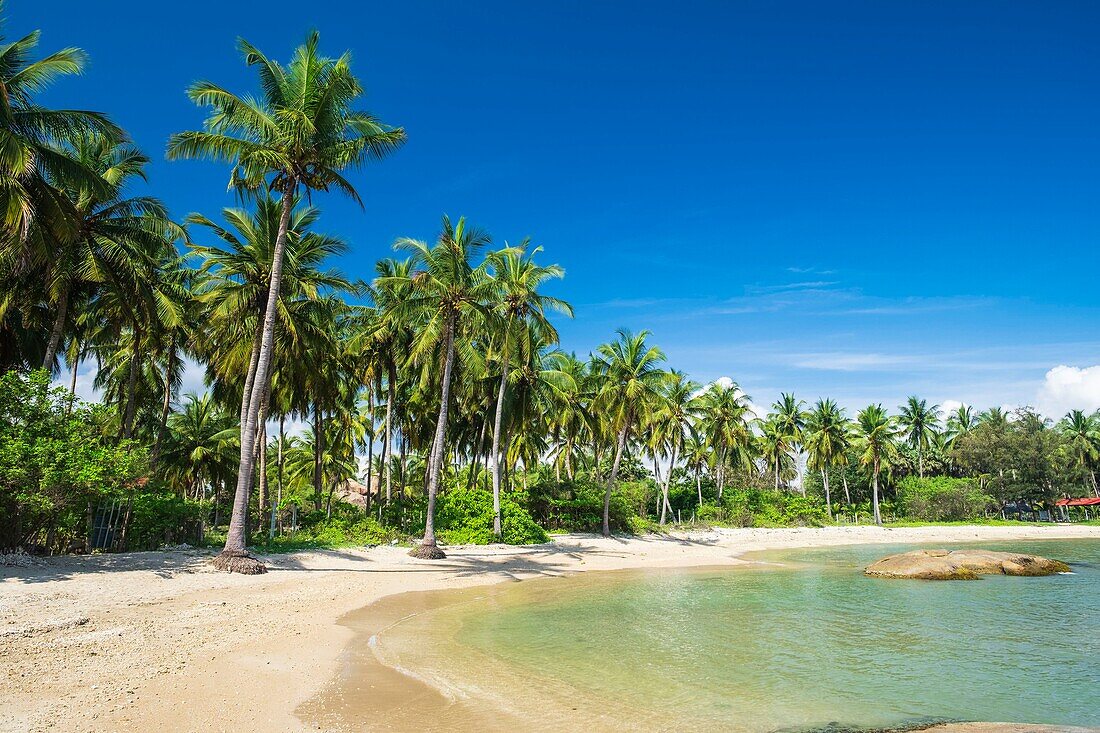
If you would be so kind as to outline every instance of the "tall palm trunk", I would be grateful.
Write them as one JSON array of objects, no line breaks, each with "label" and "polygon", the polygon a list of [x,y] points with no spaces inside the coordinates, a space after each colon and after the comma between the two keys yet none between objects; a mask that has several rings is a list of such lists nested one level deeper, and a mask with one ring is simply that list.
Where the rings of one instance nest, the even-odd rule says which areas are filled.
[{"label": "tall palm trunk", "polygon": [[851,503],[851,498],[848,485],[847,478],[847,472],[845,471],[842,475],[842,479],[846,502],[849,506]]},{"label": "tall palm trunk", "polygon": [[875,454],[873,464],[873,506],[874,520],[876,525],[882,525],[879,503],[879,481],[880,463],[879,456]]},{"label": "tall palm trunk", "polygon": [[615,454],[609,478],[606,485],[603,512],[602,534],[606,537],[610,536],[609,515],[610,501],[613,488],[617,479],[618,472],[632,420],[632,415],[628,414],[623,426],[618,435]]},{"label": "tall palm trunk", "polygon": [[829,476],[825,468],[821,468],[821,472],[825,493],[828,514],[831,520],[833,517],[831,503]]},{"label": "tall palm trunk", "polygon": [[71,414],[76,398],[76,387],[78,375],[78,369],[80,362],[80,349],[77,348],[70,368],[71,372],[70,390],[70,394],[66,411],[66,415]]},{"label": "tall palm trunk", "polygon": [[133,336],[126,394],[126,400],[122,428],[122,437],[126,439],[131,438],[136,409],[136,388],[139,365],[139,355],[140,329],[135,326],[133,330]]},{"label": "tall palm trunk", "polygon": [[[231,518],[225,547],[214,564],[221,569],[252,574],[265,572],[266,568],[258,561],[247,559],[246,540],[246,519],[254,466],[253,452],[256,438],[261,393],[265,391],[269,379],[273,355],[276,312],[279,298],[289,222],[297,183],[293,179],[282,194],[282,210],[277,234],[261,340],[251,389],[246,389],[242,402],[242,413],[240,462]],[[256,389],[261,384],[265,389]]]},{"label": "tall palm trunk", "polygon": [[446,326],[444,352],[444,369],[442,381],[441,399],[437,422],[430,454],[427,487],[428,501],[425,520],[425,532],[421,545],[409,552],[412,556],[424,559],[442,559],[446,555],[437,547],[434,526],[434,514],[444,455],[447,424],[454,356],[455,316],[451,315]]},{"label": "tall palm trunk", "polygon": [[698,507],[702,508],[703,502],[703,498],[701,490],[701,465],[697,461],[695,468],[695,476],[697,489],[698,501]]},{"label": "tall palm trunk", "polygon": [[315,508],[319,511],[322,507],[323,493],[323,447],[323,416],[319,403],[314,404],[314,455],[313,478]]},{"label": "tall palm trunk", "polygon": [[672,474],[678,457],[678,446],[674,441],[670,458],[670,463],[665,478],[663,486],[663,500],[664,504],[663,509],[667,509],[670,516],[672,512],[669,500],[669,493]]},{"label": "tall palm trunk", "polygon": [[168,360],[165,369],[163,383],[164,393],[162,401],[161,412],[157,434],[150,458],[150,471],[155,473],[165,435],[167,431],[167,422],[170,411],[172,394],[171,383],[171,377],[174,370],[177,356],[176,349],[176,336],[174,334],[169,346]]},{"label": "tall palm trunk", "polygon": [[387,401],[386,418],[385,443],[383,447],[383,463],[385,474],[385,500],[387,505],[391,502],[392,492],[392,461],[391,457],[393,436],[392,431],[393,407],[396,395],[396,368],[391,359],[387,364],[388,397]]},{"label": "tall palm trunk", "polygon": [[503,350],[502,373],[498,391],[494,422],[494,426],[492,446],[493,466],[492,486],[493,490],[494,522],[494,536],[498,541],[502,535],[500,502],[501,480],[501,458],[500,451],[504,404],[509,367],[507,350]]},{"label": "tall palm trunk", "polygon": [[42,363],[42,368],[50,370],[60,348],[69,305],[69,297],[70,289],[68,283],[63,288],[59,298],[58,309]]}]

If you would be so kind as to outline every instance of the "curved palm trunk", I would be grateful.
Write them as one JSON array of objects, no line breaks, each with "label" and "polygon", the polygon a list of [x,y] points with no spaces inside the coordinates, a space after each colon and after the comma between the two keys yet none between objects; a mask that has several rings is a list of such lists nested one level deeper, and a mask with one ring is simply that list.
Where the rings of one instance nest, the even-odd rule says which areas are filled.
[{"label": "curved palm trunk", "polygon": [[507,352],[503,353],[502,374],[498,391],[494,422],[494,428],[492,445],[493,465],[493,478],[494,536],[498,541],[502,534],[500,501],[501,479],[501,457],[500,453],[504,403],[509,366]]},{"label": "curved palm trunk", "polygon": [[622,456],[624,451],[632,417],[628,415],[627,420],[619,433],[617,441],[616,450],[609,478],[606,485],[603,512],[602,534],[606,537],[610,536],[609,517],[609,510],[612,491],[615,484]]},{"label": "curved palm trunk", "polygon": [[126,402],[122,428],[122,437],[126,439],[131,438],[136,409],[136,389],[139,360],[140,329],[135,327],[133,331],[133,339],[128,377]]},{"label": "curved palm trunk", "polygon": [[437,547],[434,529],[434,513],[444,457],[444,450],[454,357],[454,345],[455,323],[453,315],[446,327],[441,402],[429,460],[427,488],[428,502],[425,520],[425,532],[421,545],[409,552],[412,556],[424,559],[441,559],[447,556]]},{"label": "curved palm trunk", "polygon": [[70,394],[66,411],[66,415],[71,414],[76,398],[76,387],[78,375],[78,369],[80,361],[80,350],[78,347],[71,366]]},{"label": "curved palm trunk", "polygon": [[842,479],[846,502],[849,506],[851,503],[851,498],[848,485],[846,471],[842,475]]},{"label": "curved palm trunk", "polygon": [[313,483],[316,509],[320,511],[322,507],[323,493],[323,418],[319,404],[314,404],[314,452]]},{"label": "curved palm trunk", "polygon": [[828,514],[831,520],[833,518],[831,504],[831,500],[829,480],[829,476],[826,469],[822,467],[821,471],[825,493]]},{"label": "curved palm trunk", "polygon": [[672,511],[669,500],[669,493],[672,473],[677,461],[678,453],[678,446],[674,444],[672,448],[672,452],[670,458],[670,462],[663,486],[663,499],[662,516],[666,509],[671,516]]},{"label": "curved palm trunk", "polygon": [[164,392],[161,412],[156,439],[151,452],[150,463],[150,472],[155,472],[158,462],[164,438],[167,431],[167,420],[170,412],[172,392],[171,387],[171,377],[174,370],[177,356],[176,351],[176,337],[173,336],[169,348],[168,360],[164,375]]},{"label": "curved palm trunk", "polygon": [[703,498],[701,490],[701,467],[700,463],[696,463],[695,470],[695,476],[697,489],[698,501],[698,507],[702,508],[703,502]]},{"label": "curved palm trunk", "polygon": [[388,361],[387,366],[388,394],[386,416],[386,442],[383,448],[386,491],[386,505],[390,503],[392,495],[392,447],[393,433],[392,429],[393,413],[393,407],[396,395],[396,368],[392,361]]},{"label": "curved palm trunk", "polygon": [[[242,402],[242,413],[240,463],[232,513],[225,547],[215,562],[216,567],[232,572],[261,573],[267,569],[260,563],[247,558],[246,541],[246,518],[254,467],[254,450],[257,433],[257,422],[261,398],[269,379],[273,355],[276,312],[280,291],[288,229],[296,183],[292,182],[282,196],[282,209],[273,258],[269,290],[254,378],[250,389],[246,389]],[[257,389],[261,385],[265,388]]]},{"label": "curved palm trunk", "polygon": [[882,522],[879,505],[879,482],[880,462],[877,453],[874,458],[873,469],[873,511],[875,524],[881,526]]},{"label": "curved palm trunk", "polygon": [[43,369],[52,370],[52,366],[60,347],[69,306],[69,287],[67,283],[61,292],[58,304],[58,311],[51,332],[42,364]]}]

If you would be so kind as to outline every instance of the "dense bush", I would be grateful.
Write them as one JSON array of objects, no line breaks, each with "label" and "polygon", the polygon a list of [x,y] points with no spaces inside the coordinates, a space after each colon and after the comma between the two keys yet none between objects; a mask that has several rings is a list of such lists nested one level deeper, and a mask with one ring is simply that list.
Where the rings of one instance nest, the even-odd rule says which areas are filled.
[{"label": "dense bush", "polygon": [[[459,489],[446,492],[438,498],[436,524],[440,539],[447,544],[488,544],[494,541],[493,532],[493,497],[491,492],[480,489]],[[545,530],[536,523],[523,505],[528,501],[522,492],[506,492],[501,497],[502,540],[508,544],[534,544],[549,541]]]},{"label": "dense bush", "polygon": [[766,489],[732,487],[725,490],[720,503],[704,504],[697,513],[697,518],[702,521],[735,526],[821,526],[830,522],[823,501],[810,496],[804,497],[796,493]]},{"label": "dense bush", "polygon": [[154,549],[163,545],[183,543],[196,544],[202,540],[202,524],[205,508],[201,503],[184,499],[174,493],[164,492],[143,492],[133,496],[129,521],[126,531],[126,549],[135,550]]},{"label": "dense bush", "polygon": [[[531,484],[527,497],[527,507],[532,517],[542,526],[551,531],[564,532],[601,532],[605,488],[603,484],[587,478],[579,478],[574,481],[565,481],[559,485],[550,482]],[[612,495],[609,513],[609,522],[613,532],[634,531],[632,520],[635,516],[631,499],[617,489]]]},{"label": "dense bush", "polygon": [[966,478],[955,478],[943,476],[921,478],[910,476],[899,481],[897,489],[897,501],[899,512],[910,518],[928,521],[956,521],[982,518],[988,510],[996,508],[997,502],[992,496],[982,491],[977,480]]},{"label": "dense bush", "polygon": [[104,499],[123,496],[142,474],[145,466],[145,453],[128,442],[121,442],[103,435],[100,426],[103,422],[102,408],[85,406],[77,402],[70,408],[70,395],[65,389],[51,389],[47,372],[39,371],[27,375],[12,371],[0,375],[0,517],[0,549],[22,545],[50,551],[71,549],[82,545],[87,533],[89,509]]}]

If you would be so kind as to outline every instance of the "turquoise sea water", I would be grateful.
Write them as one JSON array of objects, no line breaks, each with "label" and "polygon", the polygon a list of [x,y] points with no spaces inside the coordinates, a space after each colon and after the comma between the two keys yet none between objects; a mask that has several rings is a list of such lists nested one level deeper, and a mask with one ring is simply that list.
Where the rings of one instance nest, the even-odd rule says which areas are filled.
[{"label": "turquoise sea water", "polygon": [[520,584],[487,595],[431,621],[434,632],[449,636],[437,658],[419,660],[435,667],[435,679],[470,672],[446,666],[458,660],[478,667],[478,693],[510,700],[517,713],[532,714],[522,707],[569,704],[576,718],[606,725],[610,715],[643,730],[687,726],[758,731],[826,726],[894,726],[929,718],[1100,725],[1100,541],[982,543],[984,548],[1025,551],[1069,561],[1074,574],[1039,578],[990,577],[965,583],[867,579],[860,570],[874,559],[912,547],[862,546],[758,554],[755,559],[783,563],[783,569],[760,571],[693,571],[616,574]]}]

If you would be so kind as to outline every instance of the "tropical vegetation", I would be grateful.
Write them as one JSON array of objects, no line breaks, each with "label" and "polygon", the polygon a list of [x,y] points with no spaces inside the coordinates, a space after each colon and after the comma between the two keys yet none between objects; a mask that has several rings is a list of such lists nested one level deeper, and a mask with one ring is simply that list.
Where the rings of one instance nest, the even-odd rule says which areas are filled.
[{"label": "tropical vegetation", "polygon": [[[786,392],[766,411],[728,379],[699,384],[671,366],[649,331],[622,330],[584,356],[562,349],[555,320],[573,316],[573,307],[551,293],[565,271],[528,239],[499,244],[469,219],[443,217],[434,241],[399,238],[368,283],[347,276],[334,263],[349,247],[341,236],[326,231],[321,194],[332,191],[360,201],[352,173],[386,159],[405,143],[405,132],[361,109],[363,89],[348,54],[328,58],[312,32],[284,65],[242,40],[238,47],[257,84],[240,94],[203,80],[187,90],[192,101],[210,111],[202,130],[180,131],[167,142],[168,158],[225,164],[236,206],[178,217],[147,190],[146,157],[105,114],[45,107],[40,95],[53,82],[78,74],[86,58],[76,48],[39,55],[37,32],[0,46],[0,549],[23,546],[49,553],[88,549],[88,528],[107,501],[125,504],[125,547],[219,540],[219,567],[238,572],[263,572],[248,548],[409,541],[417,558],[443,558],[442,543],[545,542],[548,531],[636,532],[689,523],[755,525],[994,517],[1007,502],[1049,503],[1061,495],[1099,494],[1100,414],[1074,410],[1055,424],[1029,408],[943,411],[915,395],[894,410],[877,403],[849,413],[832,398],[808,402]],[[93,371],[100,405],[76,397],[80,370]],[[182,394],[186,370],[201,370],[206,391]]]}]

